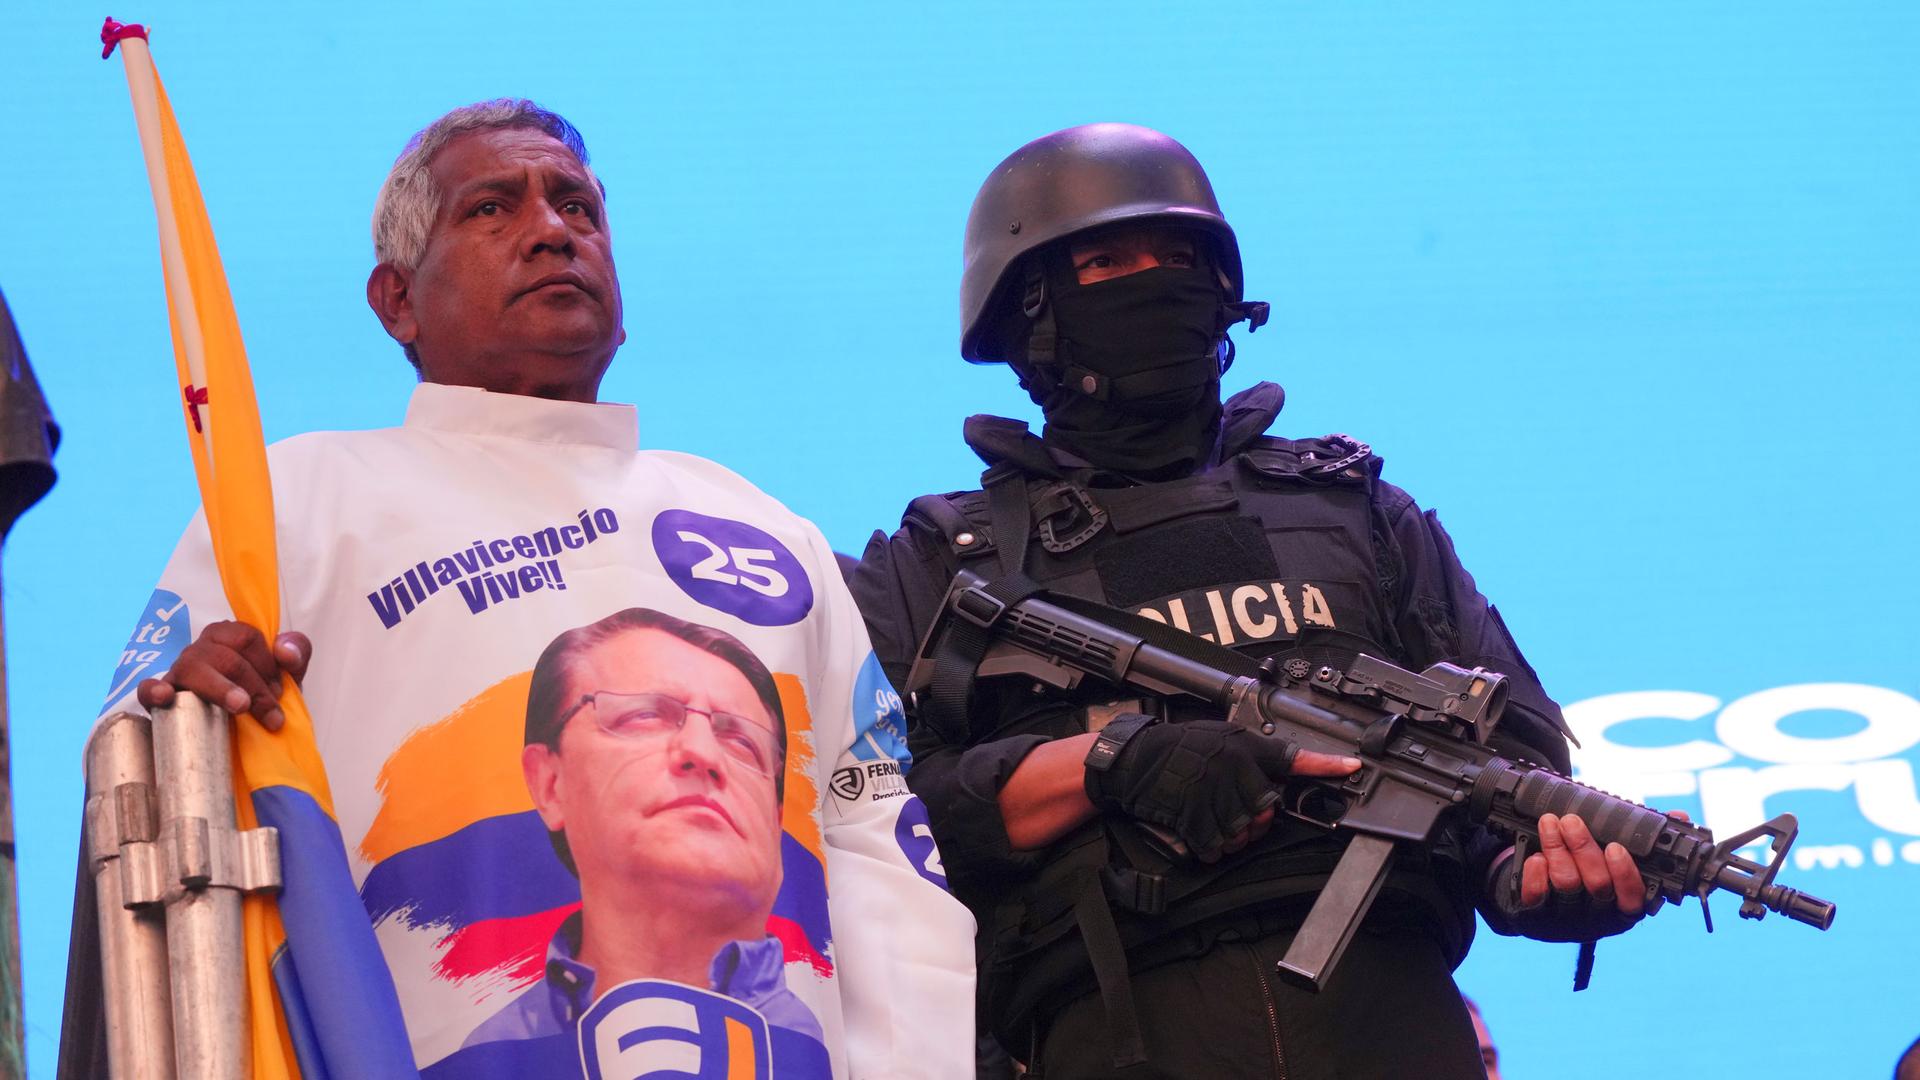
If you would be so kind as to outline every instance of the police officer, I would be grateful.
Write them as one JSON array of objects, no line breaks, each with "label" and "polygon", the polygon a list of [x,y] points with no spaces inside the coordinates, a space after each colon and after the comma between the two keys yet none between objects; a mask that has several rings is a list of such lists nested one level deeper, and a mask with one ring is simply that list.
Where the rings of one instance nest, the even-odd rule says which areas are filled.
[{"label": "police officer", "polygon": [[[1569,770],[1563,720],[1433,517],[1380,477],[1381,460],[1348,436],[1288,440],[1263,434],[1282,406],[1282,389],[1265,382],[1222,402],[1219,379],[1234,355],[1227,328],[1264,322],[1267,305],[1244,302],[1239,247],[1198,162],[1171,137],[1134,125],[1096,123],[1029,142],[999,165],[980,189],[966,227],[961,352],[972,363],[1008,363],[1046,417],[1041,436],[1006,418],[973,416],[963,434],[987,465],[981,490],[916,498],[892,538],[876,534],[850,580],[887,673],[900,685],[956,571],[1025,576],[1046,589],[1123,609],[1253,655],[1342,665],[1362,651],[1418,670],[1441,660],[1508,673],[1512,696],[1496,743],[1503,752]],[[1344,848],[1343,838],[1273,811],[1286,768],[1267,739],[1162,701],[1112,699],[1110,689],[1056,693],[981,677],[964,717],[911,716],[912,786],[927,804],[952,885],[979,921],[982,1019],[1013,1055],[1042,1076],[1482,1077],[1473,1028],[1450,976],[1473,936],[1475,905],[1499,931],[1580,942],[1622,930],[1640,916],[1640,879],[1625,849],[1601,850],[1577,818],[1542,820],[1542,849],[1516,868],[1510,849],[1483,830],[1451,829],[1428,851],[1403,853],[1341,964],[1318,995],[1280,982],[1273,967]],[[1301,753],[1292,773],[1344,776],[1358,760]]]}]

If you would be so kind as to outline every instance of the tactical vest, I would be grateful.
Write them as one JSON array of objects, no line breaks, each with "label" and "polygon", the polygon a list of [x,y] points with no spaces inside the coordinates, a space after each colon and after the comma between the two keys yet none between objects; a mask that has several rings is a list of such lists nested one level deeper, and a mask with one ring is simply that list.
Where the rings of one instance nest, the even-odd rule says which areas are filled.
[{"label": "tactical vest", "polygon": [[1065,477],[1038,475],[1006,460],[987,470],[984,491],[915,499],[907,515],[938,531],[961,566],[994,578],[1004,563],[1005,534],[1022,523],[996,521],[992,504],[1021,495],[1005,488],[1023,488],[1029,521],[1020,569],[1047,589],[1118,607],[1258,657],[1279,654],[1348,657],[1358,652],[1400,655],[1391,613],[1384,607],[1389,564],[1377,554],[1370,494],[1379,463],[1365,445],[1338,434],[1321,439],[1290,440],[1261,436],[1214,468],[1184,479],[1120,488],[1084,487]]},{"label": "tactical vest", "polygon": [[[1055,462],[1042,443],[1017,422],[979,416],[968,422],[968,441],[989,463],[981,491],[922,497],[909,506],[907,522],[938,535],[959,565],[993,579],[1016,567],[1044,588],[1123,609],[1258,657],[1301,657],[1342,666],[1359,652],[1394,659],[1403,655],[1389,604],[1395,561],[1380,549],[1372,500],[1381,461],[1365,445],[1342,434],[1294,441],[1260,434],[1279,409],[1274,386],[1272,408],[1241,409],[1240,438],[1230,419],[1220,464],[1188,478],[1122,487],[1089,486]],[[1149,967],[1154,948],[1173,949],[1174,932],[1250,911],[1306,907],[1343,849],[1327,832],[1289,821],[1277,822],[1267,840],[1211,866],[1170,862],[1126,823],[1097,819],[1055,844],[1043,869],[982,921],[982,1007],[1001,1042],[1019,1052],[1034,1035],[1033,1018],[1097,985],[1106,1001],[1118,1065],[1135,1037],[1125,966]],[[1040,708],[1027,688],[977,682],[967,744],[1029,733],[1064,736],[1060,708]],[[1114,711],[1157,711],[1158,703],[1081,698],[1074,715],[1095,726]],[[1421,880],[1422,866],[1406,888],[1471,923],[1471,913]]]}]

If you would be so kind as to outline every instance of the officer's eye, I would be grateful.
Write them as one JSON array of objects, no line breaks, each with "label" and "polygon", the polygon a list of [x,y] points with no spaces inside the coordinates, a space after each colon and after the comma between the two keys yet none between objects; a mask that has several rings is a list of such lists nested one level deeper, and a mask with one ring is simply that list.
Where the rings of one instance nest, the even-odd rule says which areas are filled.
[{"label": "officer's eye", "polygon": [[1168,253],[1160,259],[1161,265],[1182,268],[1192,268],[1195,264],[1195,257],[1191,251],[1183,250]]}]

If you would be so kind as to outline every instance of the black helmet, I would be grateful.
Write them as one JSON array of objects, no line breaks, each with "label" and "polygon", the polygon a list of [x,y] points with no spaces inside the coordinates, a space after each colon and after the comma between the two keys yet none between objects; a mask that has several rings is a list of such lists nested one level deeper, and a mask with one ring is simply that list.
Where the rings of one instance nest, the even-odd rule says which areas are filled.
[{"label": "black helmet", "polygon": [[1126,221],[1156,221],[1199,229],[1215,238],[1217,265],[1227,281],[1228,303],[1239,303],[1243,288],[1242,267],[1235,236],[1220,210],[1210,184],[1198,161],[1177,141],[1152,129],[1124,123],[1099,123],[1068,128],[1025,144],[995,168],[976,196],[966,228],[961,289],[962,356],[975,363],[1005,362],[989,330],[995,307],[1013,286],[1008,274],[1022,257],[1052,242],[1095,227]]}]

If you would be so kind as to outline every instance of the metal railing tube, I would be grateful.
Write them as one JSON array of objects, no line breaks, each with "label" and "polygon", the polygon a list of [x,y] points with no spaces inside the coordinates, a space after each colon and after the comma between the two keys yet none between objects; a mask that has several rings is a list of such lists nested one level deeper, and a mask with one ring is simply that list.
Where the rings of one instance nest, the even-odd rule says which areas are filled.
[{"label": "metal railing tube", "polygon": [[157,845],[158,821],[150,720],[135,713],[119,713],[101,722],[89,740],[86,752],[88,867],[97,891],[109,1066],[115,1080],[173,1080],[175,1063],[167,939]]},{"label": "metal railing tube", "polygon": [[164,870],[166,933],[174,1011],[174,1047],[179,1076],[202,1080],[244,1080],[250,1067],[250,1032],[247,1020],[240,884],[243,867],[235,821],[229,725],[225,711],[184,692],[176,695],[174,707],[154,710],[154,763],[160,805],[159,842]]}]

